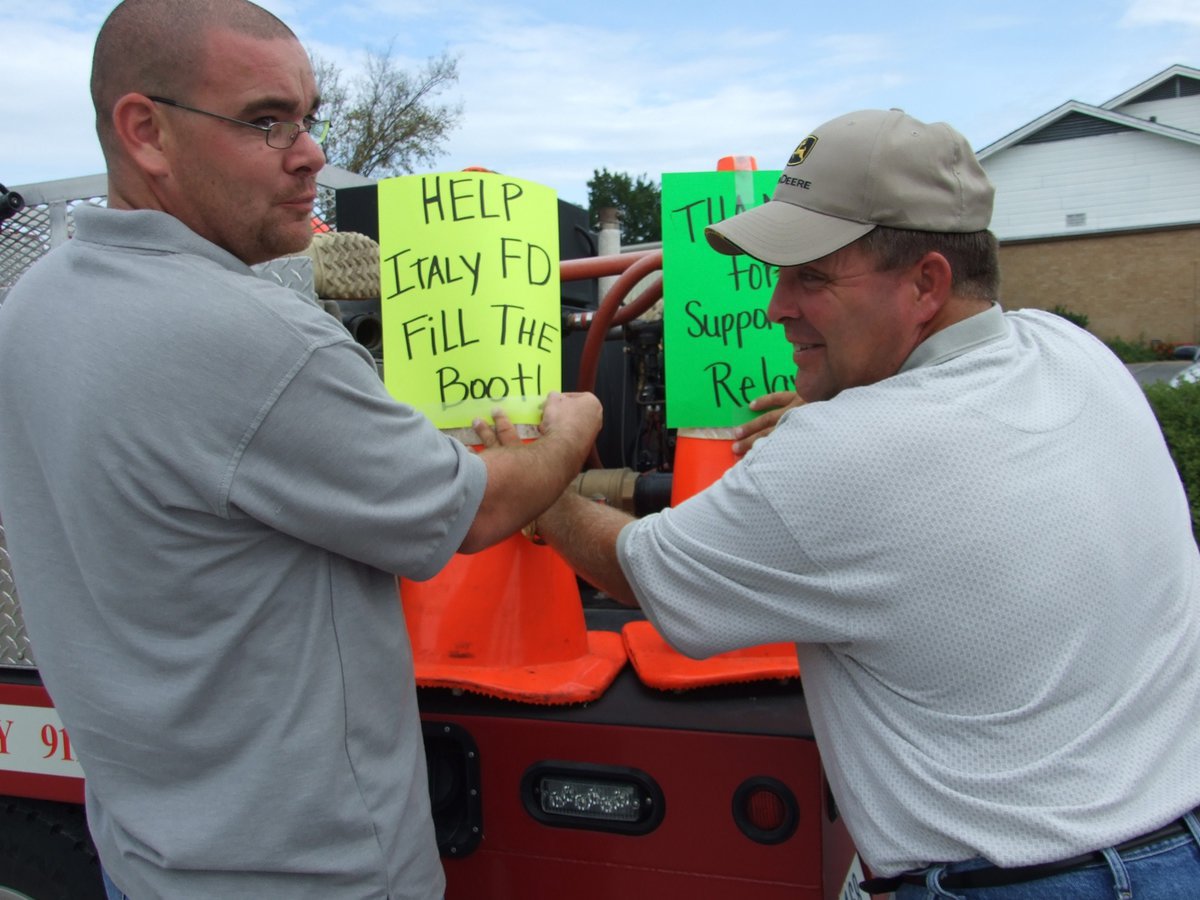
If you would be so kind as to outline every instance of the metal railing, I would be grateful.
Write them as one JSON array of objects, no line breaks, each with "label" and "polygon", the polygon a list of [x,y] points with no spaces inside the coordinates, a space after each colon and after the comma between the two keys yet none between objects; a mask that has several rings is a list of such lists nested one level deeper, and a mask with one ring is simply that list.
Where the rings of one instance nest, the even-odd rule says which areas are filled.
[{"label": "metal railing", "polygon": [[[21,195],[25,207],[0,222],[0,304],[16,280],[43,255],[71,237],[74,232],[74,217],[76,209],[85,204],[104,205],[107,199],[107,178],[104,173],[74,178],[10,186],[10,190]],[[335,193],[337,189],[375,183],[373,179],[327,165],[318,176],[318,194],[314,210],[314,219],[336,231],[336,212]]]}]

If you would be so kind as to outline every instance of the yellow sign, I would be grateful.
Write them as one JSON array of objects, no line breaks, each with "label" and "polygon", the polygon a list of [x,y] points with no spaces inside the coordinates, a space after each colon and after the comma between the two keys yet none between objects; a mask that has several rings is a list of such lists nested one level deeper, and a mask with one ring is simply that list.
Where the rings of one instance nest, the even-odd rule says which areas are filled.
[{"label": "yellow sign", "polygon": [[461,172],[396,177],[378,183],[385,384],[394,397],[424,412],[439,428],[463,428],[501,406],[515,423],[534,424],[540,422],[540,404],[549,392],[561,390],[561,305],[556,194],[549,187],[493,173]]}]

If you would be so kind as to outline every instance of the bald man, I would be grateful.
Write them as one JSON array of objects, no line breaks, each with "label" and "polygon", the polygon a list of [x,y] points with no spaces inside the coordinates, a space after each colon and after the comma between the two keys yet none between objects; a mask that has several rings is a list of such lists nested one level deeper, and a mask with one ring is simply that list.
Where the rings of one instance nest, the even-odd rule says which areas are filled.
[{"label": "bald man", "polygon": [[371,356],[323,309],[254,275],[250,266],[306,247],[326,132],[311,66],[296,36],[277,18],[244,0],[126,0],[106,20],[95,45],[92,90],[109,176],[108,207],[78,209],[74,239],[46,256],[10,292],[0,314],[0,501],[12,563],[39,669],[85,769],[88,817],[112,897],[435,900],[445,887],[433,831],[411,656],[396,592],[396,576],[428,579],[458,551],[477,551],[511,534],[552,502],[579,469],[600,426],[600,406],[592,394],[550,396],[537,442],[472,453],[384,391]]}]

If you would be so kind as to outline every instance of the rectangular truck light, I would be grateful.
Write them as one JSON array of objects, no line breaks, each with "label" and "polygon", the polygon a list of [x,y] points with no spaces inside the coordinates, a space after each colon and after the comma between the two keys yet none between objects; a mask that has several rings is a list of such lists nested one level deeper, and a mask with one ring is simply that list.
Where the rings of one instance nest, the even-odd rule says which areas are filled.
[{"label": "rectangular truck light", "polygon": [[539,801],[542,811],[551,815],[566,815],[617,822],[636,822],[642,817],[645,798],[637,785],[572,778],[546,776],[539,781]]},{"label": "rectangular truck light", "polygon": [[605,831],[637,835],[650,833],[661,823],[665,810],[664,796],[657,783],[647,773],[632,768],[599,764],[561,761],[542,761],[528,768],[521,781],[521,793],[524,807],[531,817],[548,826]]}]

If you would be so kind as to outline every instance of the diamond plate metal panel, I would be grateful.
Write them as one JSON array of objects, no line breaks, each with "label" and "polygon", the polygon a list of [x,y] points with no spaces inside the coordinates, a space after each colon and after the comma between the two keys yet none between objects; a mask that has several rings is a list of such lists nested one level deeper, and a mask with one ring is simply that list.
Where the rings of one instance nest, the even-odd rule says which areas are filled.
[{"label": "diamond plate metal panel", "polygon": [[315,287],[313,264],[311,259],[305,256],[294,256],[271,260],[251,267],[258,276],[295,290],[313,303],[317,303],[317,293]]},{"label": "diamond plate metal panel", "polygon": [[33,667],[34,660],[25,628],[13,579],[10,558],[7,551],[3,524],[0,520],[0,665],[9,666]]}]

